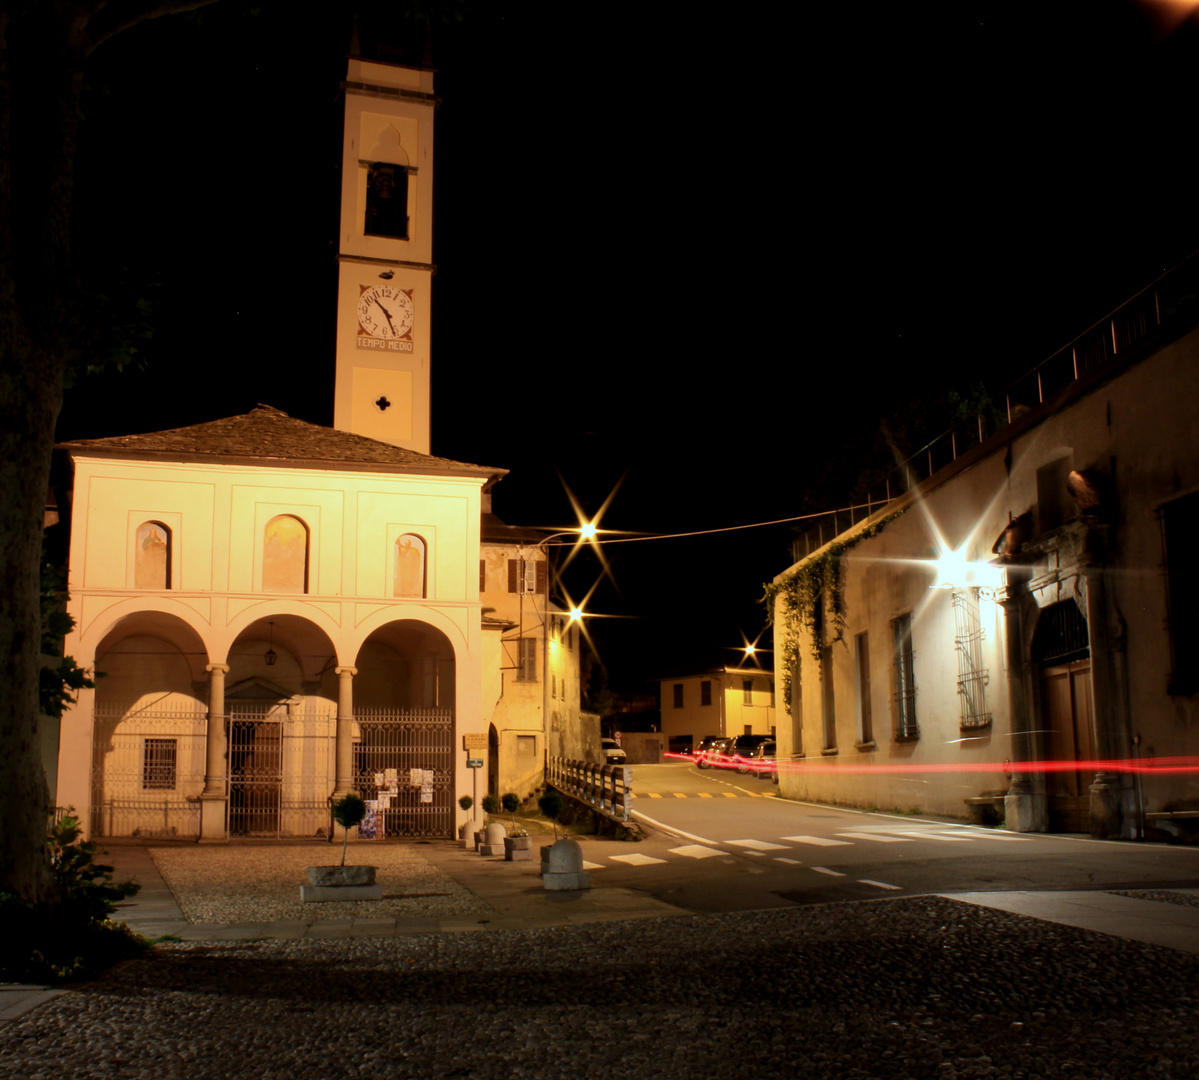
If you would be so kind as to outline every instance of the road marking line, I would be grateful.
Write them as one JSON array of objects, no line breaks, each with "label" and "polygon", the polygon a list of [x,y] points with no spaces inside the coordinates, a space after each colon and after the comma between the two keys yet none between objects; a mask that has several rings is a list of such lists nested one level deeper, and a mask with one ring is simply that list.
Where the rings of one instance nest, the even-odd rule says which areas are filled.
[{"label": "road marking line", "polygon": [[716,856],[724,855],[725,853],[716,849],[699,845],[690,845],[673,849],[669,849],[670,853],[690,858],[701,859]]},{"label": "road marking line", "polygon": [[747,850],[741,853],[758,857],[765,857],[765,853],[760,851],[751,850]]},{"label": "road marking line", "polygon": [[800,861],[784,857],[778,857],[774,857],[774,861],[778,861],[782,863],[793,865],[804,865]]},{"label": "road marking line", "polygon": [[838,833],[839,836],[851,836],[855,839],[864,839],[879,842],[889,843],[892,842],[910,842],[909,838],[905,837],[891,836],[886,836],[872,833],[862,832],[860,833]]},{"label": "road marking line", "polygon": [[666,863],[666,861],[659,858],[653,857],[638,853],[632,854],[610,856],[611,860],[628,864],[634,866],[641,866]]},{"label": "road marking line", "polygon": [[662,798],[662,794],[655,792],[646,793],[649,798],[653,798],[658,799]]},{"label": "road marking line", "polygon": [[724,797],[733,798],[737,797],[736,793],[730,792],[723,792]]},{"label": "road marking line", "polygon": [[684,793],[680,793],[676,792],[673,793],[675,798],[684,799],[688,796]]},{"label": "road marking line", "polygon": [[810,869],[820,873],[831,876],[846,876],[846,874],[822,867],[818,866],[814,866]]},{"label": "road marking line", "polygon": [[583,865],[584,870],[600,870],[608,868],[601,864],[594,863],[584,860]]},{"label": "road marking line", "polygon": [[913,831],[903,834],[906,836],[922,839],[928,839],[946,842],[973,842],[975,838],[971,837],[951,835],[945,835],[929,832]]},{"label": "road marking line", "polygon": [[712,794],[707,792],[700,792],[697,797],[704,798],[713,798]]},{"label": "road marking line", "polygon": [[903,887],[880,882],[869,879],[858,879],[859,883],[865,884],[887,890],[899,890]]},{"label": "road marking line", "polygon": [[834,839],[803,835],[796,836],[786,836],[781,838],[784,840],[818,846],[848,846],[850,842],[845,840]]},{"label": "road marking line", "polygon": [[638,819],[662,830],[672,836],[688,839],[704,844],[715,844],[716,842],[698,835],[692,834],[673,826],[669,826],[640,811],[634,811],[633,815]]},{"label": "road marking line", "polygon": [[740,840],[728,840],[723,842],[730,844],[746,848],[754,849],[759,852],[763,852],[769,850],[786,850],[786,845],[777,844],[753,839],[742,839]]}]

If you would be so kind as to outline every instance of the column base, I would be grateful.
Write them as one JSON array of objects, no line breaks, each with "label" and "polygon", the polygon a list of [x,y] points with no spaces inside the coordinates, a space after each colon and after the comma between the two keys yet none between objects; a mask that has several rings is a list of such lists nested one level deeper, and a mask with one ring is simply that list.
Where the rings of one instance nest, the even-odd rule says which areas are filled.
[{"label": "column base", "polygon": [[1121,808],[1122,794],[1119,777],[1100,774],[1090,787],[1090,801],[1089,812],[1090,834],[1095,839],[1118,839],[1124,836]]},{"label": "column base", "polygon": [[1047,800],[1045,795],[1027,792],[1006,795],[1004,802],[1006,828],[1011,831],[1020,832],[1048,832]]},{"label": "column base", "polygon": [[200,796],[201,806],[201,817],[200,842],[218,842],[227,840],[227,798],[223,795],[202,795]]}]

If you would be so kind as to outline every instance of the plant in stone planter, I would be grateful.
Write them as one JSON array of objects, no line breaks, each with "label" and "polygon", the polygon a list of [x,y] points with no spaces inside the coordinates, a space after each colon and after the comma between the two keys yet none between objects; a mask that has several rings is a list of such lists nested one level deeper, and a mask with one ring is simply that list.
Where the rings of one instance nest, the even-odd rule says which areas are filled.
[{"label": "plant in stone planter", "polygon": [[483,798],[481,805],[484,812],[489,816],[499,812],[501,806],[499,798],[495,795],[489,794]]},{"label": "plant in stone planter", "polygon": [[332,804],[332,814],[335,822],[343,827],[343,850],[340,865],[344,867],[348,842],[348,830],[360,824],[366,816],[367,809],[364,801],[356,793],[349,793]]},{"label": "plant in stone planter", "polygon": [[508,836],[528,836],[527,830],[517,825],[514,812],[520,807],[521,799],[514,793],[508,792],[501,797],[501,808],[510,815],[511,826],[508,832]]},{"label": "plant in stone planter", "polygon": [[563,808],[563,800],[560,793],[552,789],[548,789],[538,800],[538,806],[542,814],[551,819],[554,828],[555,842],[558,838],[556,825]]},{"label": "plant in stone planter", "polygon": [[474,804],[474,801],[472,797],[468,795],[463,795],[458,801],[459,806],[464,811],[470,811]]}]

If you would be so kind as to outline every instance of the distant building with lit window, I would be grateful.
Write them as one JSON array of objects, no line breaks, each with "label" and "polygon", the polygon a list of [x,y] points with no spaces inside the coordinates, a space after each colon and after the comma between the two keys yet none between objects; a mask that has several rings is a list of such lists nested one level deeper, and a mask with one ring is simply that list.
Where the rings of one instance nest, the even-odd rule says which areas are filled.
[{"label": "distant building with lit window", "polygon": [[[1088,831],[1098,836],[1135,837],[1152,828],[1186,828],[1172,813],[1199,809],[1199,778],[1195,774],[1137,773],[1134,766],[1199,753],[1199,578],[1194,553],[1199,517],[1199,304],[1199,259],[1165,276],[1009,389],[1000,422],[969,420],[902,467],[876,502],[839,513],[835,529],[824,522],[797,543],[796,563],[773,581],[775,659],[780,675],[780,790],[787,797],[960,817],[992,810],[1018,831]],[[1104,768],[1108,760],[1129,763],[1131,771]]]},{"label": "distant building with lit window", "polygon": [[772,735],[775,731],[774,673],[758,667],[737,667],[723,666],[700,672],[660,678],[661,731],[670,752],[680,753],[696,745],[706,736],[732,736],[744,734]]}]

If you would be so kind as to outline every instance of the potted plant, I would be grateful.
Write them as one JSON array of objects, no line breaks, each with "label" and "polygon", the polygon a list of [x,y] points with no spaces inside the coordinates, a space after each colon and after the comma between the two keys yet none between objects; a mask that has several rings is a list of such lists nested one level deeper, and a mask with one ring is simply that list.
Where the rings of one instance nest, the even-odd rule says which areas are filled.
[{"label": "potted plant", "polygon": [[501,804],[503,809],[510,814],[511,825],[504,839],[505,861],[523,861],[531,859],[531,851],[532,839],[527,830],[516,823],[515,812],[520,807],[521,799],[514,793],[507,793],[502,797]]},{"label": "potted plant", "polygon": [[[559,792],[551,788],[547,788],[544,794],[539,797],[538,802],[539,809],[543,816],[550,818],[554,829],[555,843],[558,839],[557,830],[557,820],[563,809],[563,797]],[[541,852],[542,873],[545,872],[551,845],[542,845]]]},{"label": "potted plant", "polygon": [[367,815],[366,803],[355,793],[349,793],[333,803],[331,809],[333,820],[344,829],[343,848],[340,865],[308,868],[309,885],[302,887],[302,899],[306,902],[335,899],[381,899],[381,887],[375,884],[376,867],[360,865],[345,866],[349,829],[359,825]]},{"label": "potted plant", "polygon": [[[474,822],[473,817],[464,822],[459,829],[459,843],[470,851],[474,847],[473,838]],[[463,811],[470,811],[475,803],[470,795],[464,795],[457,802]]]}]

